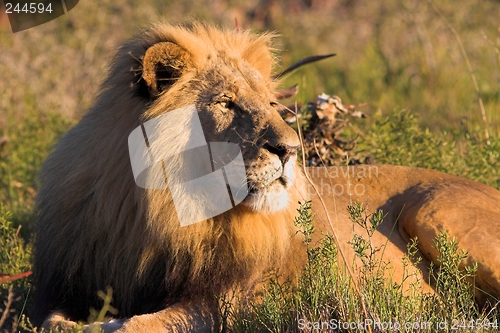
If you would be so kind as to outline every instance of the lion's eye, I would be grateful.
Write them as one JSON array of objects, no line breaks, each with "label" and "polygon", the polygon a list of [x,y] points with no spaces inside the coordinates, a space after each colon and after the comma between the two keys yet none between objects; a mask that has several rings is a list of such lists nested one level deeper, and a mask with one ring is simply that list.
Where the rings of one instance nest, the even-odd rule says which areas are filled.
[{"label": "lion's eye", "polygon": [[227,99],[228,100],[224,99],[225,100],[218,101],[217,104],[219,108],[223,111],[227,111],[229,109],[233,108],[234,105],[232,101]]},{"label": "lion's eye", "polygon": [[278,103],[276,102],[270,102],[271,107],[276,108],[278,107]]}]

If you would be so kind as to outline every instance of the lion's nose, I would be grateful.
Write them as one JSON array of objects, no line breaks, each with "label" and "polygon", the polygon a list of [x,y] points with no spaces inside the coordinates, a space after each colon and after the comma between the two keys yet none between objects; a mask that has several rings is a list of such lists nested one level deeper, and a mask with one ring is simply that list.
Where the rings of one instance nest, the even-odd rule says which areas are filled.
[{"label": "lion's nose", "polygon": [[281,162],[283,165],[287,163],[290,157],[295,154],[299,147],[300,146],[293,146],[285,144],[281,144],[273,145],[266,143],[263,147],[263,148],[276,155],[280,158]]}]

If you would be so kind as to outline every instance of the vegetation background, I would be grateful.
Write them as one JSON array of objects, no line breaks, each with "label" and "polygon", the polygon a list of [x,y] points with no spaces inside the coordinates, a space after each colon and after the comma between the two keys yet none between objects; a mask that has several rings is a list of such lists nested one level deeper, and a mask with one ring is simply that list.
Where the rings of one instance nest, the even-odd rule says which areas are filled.
[{"label": "vegetation background", "polygon": [[[336,53],[337,57],[302,68],[284,80],[284,86],[299,84],[299,94],[293,99],[301,103],[313,100],[323,92],[340,96],[345,104],[356,104],[369,118],[352,121],[344,133],[345,139],[357,138],[357,146],[353,154],[372,155],[377,162],[432,168],[480,181],[500,189],[500,2],[492,0],[463,0],[459,2],[442,0],[384,0],[380,1],[350,0],[249,0],[172,1],[104,0],[98,2],[82,1],[66,15],[43,25],[15,34],[11,33],[6,16],[0,15],[0,273],[12,275],[30,270],[32,231],[31,215],[37,188],[37,171],[55,141],[80,118],[95,97],[117,46],[139,28],[159,19],[174,23],[202,20],[228,27],[240,26],[258,31],[273,30],[281,35],[276,41],[280,54],[280,66],[285,67],[309,55]],[[0,314],[0,329],[15,331],[20,313],[29,309],[31,285],[26,278],[12,282],[0,283],[0,298],[7,301]]]}]

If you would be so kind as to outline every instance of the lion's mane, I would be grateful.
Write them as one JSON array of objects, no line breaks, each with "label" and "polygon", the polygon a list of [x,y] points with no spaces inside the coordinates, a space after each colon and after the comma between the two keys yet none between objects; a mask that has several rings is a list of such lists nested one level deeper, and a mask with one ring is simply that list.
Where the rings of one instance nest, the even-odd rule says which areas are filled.
[{"label": "lion's mane", "polygon": [[[113,304],[119,311],[119,318],[156,311],[186,299],[209,297],[232,288],[242,287],[258,278],[261,273],[284,258],[294,234],[293,220],[299,195],[292,186],[289,209],[272,214],[253,212],[239,206],[212,219],[181,228],[167,191],[140,189],[134,182],[128,152],[127,140],[130,133],[146,115],[157,115],[174,108],[181,98],[195,100],[183,83],[196,80],[196,72],[203,69],[207,60],[225,54],[243,59],[271,81],[273,57],[270,51],[270,35],[255,35],[248,32],[224,31],[199,24],[189,27],[158,24],[125,43],[118,51],[95,104],[83,117],[57,144],[42,168],[41,177],[42,185],[37,197],[36,208],[37,227],[34,268],[37,294],[35,324],[40,324],[53,309],[61,310],[72,320],[87,319],[90,307],[99,308],[103,305],[96,294],[110,285],[113,289]],[[142,59],[147,49],[158,42],[173,42],[192,54],[192,69],[188,69],[169,90],[152,103],[142,76]],[[217,84],[214,82],[199,82],[199,84]]]}]

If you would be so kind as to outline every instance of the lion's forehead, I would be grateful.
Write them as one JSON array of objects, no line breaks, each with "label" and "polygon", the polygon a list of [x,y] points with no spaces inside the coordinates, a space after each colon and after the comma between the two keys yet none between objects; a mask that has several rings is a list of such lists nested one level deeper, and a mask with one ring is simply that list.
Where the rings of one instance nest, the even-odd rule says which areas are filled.
[{"label": "lion's forehead", "polygon": [[226,90],[237,95],[239,94],[243,95],[247,92],[258,92],[263,100],[271,98],[272,94],[270,83],[270,78],[266,79],[256,68],[244,61],[234,61],[226,59],[220,59],[216,61],[203,72],[202,77],[211,84],[208,88],[215,90]]},{"label": "lion's forehead", "polygon": [[266,88],[267,91],[269,89],[267,80],[266,80],[260,72],[256,69],[248,64],[244,62],[238,69],[242,76],[253,90],[262,90],[262,88]]}]

